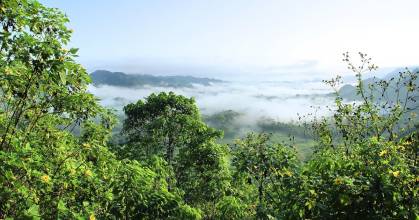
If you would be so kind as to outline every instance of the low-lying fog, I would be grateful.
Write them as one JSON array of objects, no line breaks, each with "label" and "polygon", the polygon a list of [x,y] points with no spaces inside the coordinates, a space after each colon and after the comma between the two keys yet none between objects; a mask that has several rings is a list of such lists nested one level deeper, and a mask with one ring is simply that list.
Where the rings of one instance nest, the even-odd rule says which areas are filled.
[{"label": "low-lying fog", "polygon": [[[89,91],[101,99],[101,103],[106,106],[119,110],[125,105],[148,96],[152,93],[156,93],[164,91],[171,91],[189,97],[194,97],[203,115],[208,115],[226,110],[233,110],[238,112],[244,114],[243,120],[249,120],[249,123],[253,123],[261,118],[270,118],[284,122],[294,121],[298,119],[298,114],[303,115],[314,112],[313,107],[324,109],[333,103],[333,97],[327,96],[327,94],[331,93],[331,89],[319,80],[317,81],[272,81],[250,82],[226,82],[213,84],[209,86],[195,85],[190,88],[175,88],[157,87],[127,88],[108,86],[104,86],[96,87],[92,85],[89,87]],[[326,111],[319,110],[316,115],[325,114]]]}]

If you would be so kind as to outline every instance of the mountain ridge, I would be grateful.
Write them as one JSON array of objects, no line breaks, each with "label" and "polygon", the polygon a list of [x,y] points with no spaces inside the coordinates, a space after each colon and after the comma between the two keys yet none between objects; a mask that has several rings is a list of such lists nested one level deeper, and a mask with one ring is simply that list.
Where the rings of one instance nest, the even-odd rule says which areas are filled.
[{"label": "mountain ridge", "polygon": [[[389,97],[395,97],[398,89],[401,93],[405,93],[406,87],[402,84],[400,88],[394,88],[396,87],[395,83],[400,76],[400,73],[407,69],[404,68],[398,68],[388,73],[382,77],[372,77],[361,80],[367,93],[367,96],[369,96],[371,92],[368,87],[371,85],[378,83],[382,80],[391,81],[389,89],[386,92]],[[345,84],[338,90],[341,97],[349,101],[354,101],[363,99],[357,92],[356,86],[349,84]],[[419,68],[417,67],[410,71],[416,74],[419,74]],[[373,91],[375,97],[380,97],[382,94],[377,91]],[[413,82],[419,85],[419,77]],[[419,92],[414,92],[417,93]]]},{"label": "mountain ridge", "polygon": [[218,79],[198,77],[184,75],[165,76],[161,76],[146,74],[129,74],[121,72],[113,72],[105,70],[97,70],[89,74],[92,80],[92,84],[96,86],[107,85],[111,86],[124,87],[142,87],[147,85],[151,86],[170,87],[192,87],[197,84],[199,85],[208,86],[214,83],[219,83],[226,82]]}]

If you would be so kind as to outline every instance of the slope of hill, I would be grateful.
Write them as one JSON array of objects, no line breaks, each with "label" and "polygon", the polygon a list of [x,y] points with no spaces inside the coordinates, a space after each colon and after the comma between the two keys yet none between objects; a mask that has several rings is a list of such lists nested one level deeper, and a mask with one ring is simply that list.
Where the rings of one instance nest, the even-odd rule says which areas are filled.
[{"label": "slope of hill", "polygon": [[222,80],[207,78],[201,78],[189,76],[160,76],[148,75],[132,74],[128,74],[121,72],[112,72],[104,70],[98,70],[91,73],[90,76],[92,79],[93,85],[98,86],[102,85],[106,85],[122,87],[141,87],[147,85],[151,86],[168,87],[191,87],[196,84],[207,86],[213,83],[219,83],[223,82]]},{"label": "slope of hill", "polygon": [[[407,89],[405,84],[409,83],[407,79],[401,79],[399,86],[396,84],[400,77],[400,73],[404,69],[397,69],[391,72],[386,75],[383,79],[375,77],[371,78],[368,78],[363,81],[364,88],[368,97],[372,93],[373,96],[378,98],[382,96],[383,90],[369,90],[369,86],[379,83],[381,80],[385,80],[389,82],[389,86],[385,92],[385,97],[390,101],[396,101],[396,96],[400,100],[404,100]],[[345,100],[353,101],[362,99],[359,94],[357,96],[356,87],[352,85],[346,84],[340,88],[339,93]],[[419,74],[419,68],[415,68],[411,73]],[[414,83],[419,87],[419,78],[415,78]],[[416,90],[414,90],[414,96],[419,96],[419,92]],[[397,93],[401,93],[398,96]]]}]

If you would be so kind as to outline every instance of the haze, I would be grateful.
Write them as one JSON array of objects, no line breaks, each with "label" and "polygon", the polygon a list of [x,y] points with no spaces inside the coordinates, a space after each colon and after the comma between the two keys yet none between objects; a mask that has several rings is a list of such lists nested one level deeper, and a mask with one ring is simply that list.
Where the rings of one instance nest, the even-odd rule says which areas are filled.
[{"label": "haze", "polygon": [[419,48],[419,29],[416,28],[419,21],[419,1],[415,0],[359,0],[341,1],[327,0],[315,1],[309,0],[291,1],[269,0],[221,0],[191,1],[181,0],[173,1],[155,0],[151,1],[135,0],[113,1],[109,0],[69,1],[41,0],[48,6],[57,7],[66,12],[71,20],[70,26],[75,30],[71,46],[81,48],[79,61],[90,70],[103,69],[135,73],[164,74],[184,74],[231,78],[247,75],[257,76],[262,75],[302,75],[309,77],[329,76],[345,70],[340,54],[346,51],[362,51],[371,55],[379,66],[394,67],[416,65]]},{"label": "haze", "polygon": [[[319,82],[303,82],[299,81],[298,83],[284,82],[262,82],[256,83],[234,82],[229,82],[214,84],[210,86],[197,85],[187,88],[156,87],[146,86],[142,88],[127,88],[108,86],[90,86],[89,90],[94,94],[101,99],[102,104],[120,111],[124,105],[146,97],[153,93],[172,91],[187,97],[194,97],[203,115],[210,115],[227,110],[231,110],[243,114],[241,118],[242,123],[250,124],[254,124],[262,118],[267,118],[285,122],[298,121],[299,115],[306,115],[317,110],[313,108],[322,108],[319,110],[326,110],[327,106],[332,106],[333,98],[326,96],[326,94],[331,92],[330,88]],[[328,113],[327,111],[317,112],[317,116]]]}]

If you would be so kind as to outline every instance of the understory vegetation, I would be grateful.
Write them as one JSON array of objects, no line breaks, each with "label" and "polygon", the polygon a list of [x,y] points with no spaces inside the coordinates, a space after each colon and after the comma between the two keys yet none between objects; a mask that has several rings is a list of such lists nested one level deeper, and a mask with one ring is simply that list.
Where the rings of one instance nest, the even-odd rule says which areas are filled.
[{"label": "understory vegetation", "polygon": [[[0,219],[278,219],[418,219],[418,156],[419,136],[416,116],[418,87],[417,78],[419,73],[406,69],[396,78],[378,81],[370,86],[363,86],[362,75],[377,68],[367,55],[360,53],[360,64],[353,64],[348,54],[344,53],[344,60],[357,77],[356,93],[361,98],[356,102],[345,102],[339,94],[340,77],[327,82],[337,93],[331,117],[314,117],[302,121],[308,133],[298,130],[296,137],[308,135],[314,139],[311,156],[302,161],[295,151],[299,143],[285,144],[267,133],[250,133],[228,145],[220,141],[224,133],[205,123],[193,99],[172,93],[155,94],[124,107],[125,118],[122,122],[121,141],[110,142],[116,118],[112,112],[99,105],[97,98],[86,91],[91,80],[85,69],[75,61],[78,49],[66,48],[72,32],[66,25],[68,19],[59,10],[46,7],[36,1],[22,0],[1,0],[0,8]],[[281,124],[260,122],[267,132],[277,129],[288,131],[297,128]],[[390,87],[398,86],[396,99],[385,99]],[[228,130],[225,135],[233,135]]]}]

